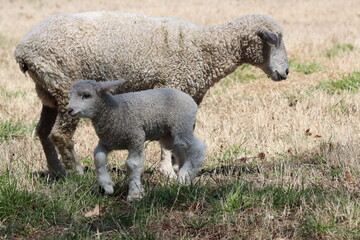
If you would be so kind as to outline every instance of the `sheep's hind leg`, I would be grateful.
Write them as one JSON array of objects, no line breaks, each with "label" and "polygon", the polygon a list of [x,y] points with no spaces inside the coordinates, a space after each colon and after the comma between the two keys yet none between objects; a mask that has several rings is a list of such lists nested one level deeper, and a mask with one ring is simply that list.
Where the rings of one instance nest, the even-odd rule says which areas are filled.
[{"label": "sheep's hind leg", "polygon": [[102,143],[99,142],[94,152],[95,165],[96,169],[97,179],[98,184],[104,189],[106,194],[113,194],[114,190],[113,188],[114,184],[111,179],[107,171],[106,166],[108,150],[104,147]]},{"label": "sheep's hind leg", "polygon": [[183,165],[182,166],[179,171],[179,182],[187,185],[191,183],[193,179],[197,176],[200,167],[201,167],[205,157],[205,150],[206,148],[204,143],[198,139],[194,137],[191,143],[185,148],[183,147],[179,150],[183,152],[181,154],[185,156],[185,160]]},{"label": "sheep's hind leg", "polygon": [[144,157],[144,149],[143,144],[142,146],[135,149],[129,149],[129,153],[128,157],[126,161],[126,165],[129,175],[129,192],[127,197],[127,201],[131,201],[142,198],[144,190],[141,184],[141,175],[143,167]]},{"label": "sheep's hind leg", "polygon": [[36,133],[38,136],[42,145],[46,158],[49,170],[51,175],[60,176],[65,176],[66,174],[61,162],[58,157],[57,152],[53,143],[49,137],[52,128],[53,128],[57,115],[57,109],[53,108],[43,105],[39,121],[36,128]]},{"label": "sheep's hind leg", "polygon": [[64,163],[66,170],[74,171],[80,174],[84,174],[84,169],[75,152],[74,147],[74,143],[72,139],[78,123],[79,119],[75,118],[71,118],[65,111],[59,111],[55,124],[51,132],[51,138],[53,142],[57,148],[62,158],[62,162]]}]

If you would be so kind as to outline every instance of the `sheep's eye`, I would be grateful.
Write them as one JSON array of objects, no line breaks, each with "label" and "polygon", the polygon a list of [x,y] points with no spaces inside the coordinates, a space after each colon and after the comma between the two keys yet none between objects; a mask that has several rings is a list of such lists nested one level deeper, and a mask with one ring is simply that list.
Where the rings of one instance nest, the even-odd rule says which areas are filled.
[{"label": "sheep's eye", "polygon": [[91,97],[91,94],[89,93],[83,93],[82,98],[83,99],[87,99]]}]

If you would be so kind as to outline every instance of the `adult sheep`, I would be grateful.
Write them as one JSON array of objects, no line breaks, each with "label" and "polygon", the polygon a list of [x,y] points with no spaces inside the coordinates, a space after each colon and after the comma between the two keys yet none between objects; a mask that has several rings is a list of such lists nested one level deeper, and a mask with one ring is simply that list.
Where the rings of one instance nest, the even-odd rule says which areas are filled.
[{"label": "adult sheep", "polygon": [[[66,175],[65,171],[58,157],[57,149],[67,170],[75,170],[82,174],[83,168],[74,151],[73,137],[78,121],[69,117],[65,110],[69,99],[69,89],[73,81],[83,79],[91,79],[99,81],[112,80],[122,78],[128,81],[114,93],[119,93],[164,87],[180,89],[192,96],[196,103],[200,104],[207,90],[217,82],[232,72],[239,66],[246,63],[259,67],[272,79],[276,81],[286,79],[289,66],[280,26],[270,17],[262,15],[247,15],[221,25],[201,27],[185,20],[174,18],[160,18],[126,13],[101,11],[96,12],[54,15],[47,18],[33,28],[16,47],[15,58],[23,72],[27,72],[34,82],[37,93],[43,105],[39,122],[36,129],[45,153],[50,173],[57,175]],[[161,167],[165,173],[171,164],[171,153],[163,149]]]}]

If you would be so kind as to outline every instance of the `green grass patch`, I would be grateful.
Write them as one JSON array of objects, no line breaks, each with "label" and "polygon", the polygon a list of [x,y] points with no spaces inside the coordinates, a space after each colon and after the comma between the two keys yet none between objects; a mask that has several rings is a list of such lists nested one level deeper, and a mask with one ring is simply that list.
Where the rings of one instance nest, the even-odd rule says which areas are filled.
[{"label": "green grass patch", "polygon": [[232,80],[238,82],[244,83],[245,82],[249,82],[254,80],[258,77],[254,74],[253,68],[255,68],[248,64],[244,64],[240,66],[228,77],[230,81]]},{"label": "green grass patch", "polygon": [[334,81],[321,81],[316,87],[317,89],[321,89],[325,91],[329,94],[333,94],[340,93],[343,91],[348,91],[352,93],[357,93],[360,86],[360,71],[355,71],[351,73],[343,76],[340,80]]},{"label": "green grass patch", "polygon": [[333,231],[336,225],[334,219],[332,218],[329,220],[319,219],[315,219],[314,216],[308,215],[304,217],[306,218],[305,219],[302,224],[303,236],[314,238],[319,237],[323,234],[329,231]]},{"label": "green grass patch", "polygon": [[0,142],[6,141],[12,139],[18,138],[22,138],[29,134],[34,130],[35,126],[35,122],[29,125],[27,125],[20,120],[15,121],[11,119],[9,120],[0,120]]},{"label": "green grass patch", "polygon": [[319,63],[315,62],[297,62],[297,61],[292,59],[292,60],[289,61],[290,67],[290,68],[294,69],[298,72],[300,72],[306,75],[321,71],[323,68]]},{"label": "green grass patch", "polygon": [[5,37],[6,36],[0,33],[0,48],[4,48],[8,47],[8,39]]},{"label": "green grass patch", "polygon": [[343,178],[344,174],[344,169],[339,167],[332,167],[330,170],[330,176],[333,180],[337,180]]},{"label": "green grass patch", "polygon": [[352,44],[344,44],[338,43],[340,44],[337,44],[333,47],[332,48],[327,50],[326,53],[326,57],[331,58],[341,55],[342,53],[349,52],[353,51],[355,48]]},{"label": "green grass patch", "polygon": [[49,199],[44,195],[30,192],[20,189],[16,178],[7,173],[0,175],[0,219],[4,219],[2,223],[5,226],[1,229],[2,235],[25,234],[30,229],[36,228],[40,225],[46,228],[53,225],[63,223],[63,218],[71,217],[71,213],[65,210],[65,202],[58,199]]},{"label": "green grass patch", "polygon": [[220,190],[225,195],[221,198],[220,211],[223,212],[234,212],[243,211],[250,208],[258,208],[261,203],[265,202],[275,209],[280,210],[286,208],[290,209],[299,207],[300,206],[306,204],[314,197],[318,198],[318,203],[322,203],[325,199],[324,191],[316,186],[306,187],[302,186],[280,185],[269,185],[261,188],[257,187],[251,182],[238,182],[234,181]]},{"label": "green grass patch", "polygon": [[222,163],[226,163],[235,162],[233,161],[241,158],[253,153],[250,150],[246,149],[245,145],[246,141],[238,145],[232,145],[222,150],[222,152],[213,156],[211,156],[209,161],[210,163],[214,162],[218,165],[220,161]]},{"label": "green grass patch", "polygon": [[26,92],[22,90],[12,91],[6,91],[4,88],[0,87],[0,96],[6,97],[7,98],[11,98],[24,97],[26,94]]},{"label": "green grass patch", "polygon": [[[358,224],[358,220],[356,220],[360,210],[360,206],[357,197],[345,195],[342,191],[337,191],[337,195],[335,191],[330,196],[334,199],[325,201],[327,203],[318,205],[314,203],[312,204],[312,208],[307,209],[304,213],[299,225],[300,235],[306,239],[333,239],[334,235],[338,239],[359,239],[360,235],[360,229]],[[351,227],[347,227],[348,221],[355,221],[355,224]],[[332,204],[337,207],[336,210],[329,208],[329,204]],[[349,215],[349,206],[355,207]]]},{"label": "green grass patch", "polygon": [[234,71],[234,72],[227,76],[222,80],[221,80],[219,84],[222,88],[215,91],[214,90],[214,94],[222,94],[226,92],[228,88],[235,84],[240,83],[245,83],[250,82],[255,80],[259,77],[255,70],[255,73],[254,71],[254,67],[248,64],[244,64],[240,66]]},{"label": "green grass patch", "polygon": [[[263,171],[271,174],[262,175],[263,179],[255,176],[250,180],[254,173],[248,173],[238,176],[215,174],[198,178],[189,186],[184,186],[172,181],[163,180],[152,173],[144,174],[143,181],[145,192],[144,198],[138,201],[130,202],[125,201],[128,189],[128,179],[111,171],[112,178],[116,184],[114,196],[104,195],[97,189],[95,171],[89,170],[84,176],[69,176],[65,179],[54,181],[29,175],[33,186],[31,192],[24,188],[14,173],[6,169],[0,173],[0,235],[9,238],[57,239],[200,239],[212,239],[216,236],[222,239],[239,239],[253,237],[255,232],[267,233],[267,238],[278,236],[302,236],[306,239],[327,238],[336,234],[342,239],[356,239],[359,233],[355,227],[359,217],[359,196],[354,192],[349,192],[345,186],[332,187],[307,181],[305,176],[303,182],[293,181],[284,182],[279,179],[288,175],[291,169],[301,169],[301,165],[284,168],[274,165],[264,166]],[[329,174],[334,179],[324,178],[327,182],[342,176],[341,172],[334,168]],[[298,160],[285,162],[287,165],[300,164]],[[317,171],[317,166],[309,166],[313,171]],[[98,212],[94,212],[95,206],[99,206]],[[233,148],[233,152],[240,151]]]}]

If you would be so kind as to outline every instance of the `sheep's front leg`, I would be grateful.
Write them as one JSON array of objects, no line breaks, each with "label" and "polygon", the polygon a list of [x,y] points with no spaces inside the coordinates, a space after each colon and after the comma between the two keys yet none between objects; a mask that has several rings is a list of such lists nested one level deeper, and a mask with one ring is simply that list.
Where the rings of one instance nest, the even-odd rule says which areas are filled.
[{"label": "sheep's front leg", "polygon": [[126,163],[127,170],[129,174],[129,192],[127,197],[127,201],[130,201],[142,198],[144,190],[141,184],[141,175],[143,167],[144,157],[144,149],[143,144],[142,146],[135,149],[129,149],[129,154]]},{"label": "sheep's front leg", "polygon": [[58,157],[57,152],[53,143],[50,139],[49,136],[55,122],[57,115],[57,109],[53,108],[43,105],[40,118],[36,128],[36,133],[39,137],[45,154],[48,165],[49,170],[51,175],[60,176],[65,176],[66,174],[61,162]]},{"label": "sheep's front leg", "polygon": [[114,190],[113,188],[114,184],[111,179],[108,173],[106,168],[107,156],[108,152],[109,152],[101,142],[99,142],[94,152],[95,165],[96,169],[97,179],[98,184],[104,189],[106,194],[113,194]]},{"label": "sheep's front leg", "polygon": [[75,118],[71,118],[65,111],[60,111],[57,116],[54,127],[51,132],[51,139],[57,148],[61,156],[66,169],[72,171],[82,174],[84,173],[83,167],[76,154],[74,148],[73,136],[75,132],[79,119]]}]

